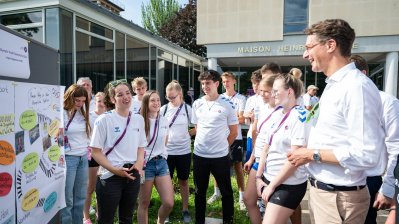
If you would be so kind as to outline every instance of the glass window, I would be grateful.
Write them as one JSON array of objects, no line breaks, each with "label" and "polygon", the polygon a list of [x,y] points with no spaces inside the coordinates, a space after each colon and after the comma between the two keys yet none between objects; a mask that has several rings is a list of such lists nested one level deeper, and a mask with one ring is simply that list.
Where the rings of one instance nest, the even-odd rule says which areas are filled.
[{"label": "glass window", "polygon": [[[130,36],[126,36],[126,53],[127,79],[130,81],[137,77],[144,77],[148,83],[149,79],[149,45],[146,43]],[[155,78],[155,72],[154,75]]]},{"label": "glass window", "polygon": [[0,16],[0,23],[8,27],[17,31],[26,36],[35,40],[43,43],[43,30],[42,15],[42,11],[37,11],[33,12],[29,12],[16,14],[6,15]]},{"label": "glass window", "polygon": [[156,89],[156,83],[157,65],[157,48],[155,46],[151,46],[151,54],[150,63],[151,68],[150,75],[150,83],[149,89]]},{"label": "glass window", "polygon": [[43,27],[35,27],[31,28],[26,28],[14,29],[18,32],[26,36],[35,40],[43,43]]},{"label": "glass window", "polygon": [[59,9],[57,8],[50,8],[52,9],[47,9],[45,10],[46,14],[45,19],[46,35],[45,33],[46,39],[46,44],[56,49],[59,49],[59,37],[60,39],[59,30]]},{"label": "glass window", "polygon": [[72,52],[73,40],[73,14],[70,12],[60,8],[60,33],[62,33],[59,40],[60,60],[60,66],[61,84],[66,86],[70,86],[73,82],[73,62],[72,58],[73,56]]},{"label": "glass window", "polygon": [[1,23],[6,26],[15,25],[27,24],[38,23],[42,23],[42,13],[41,11],[37,11],[35,12],[29,12],[16,14],[8,15],[1,16]]},{"label": "glass window", "polygon": [[183,95],[186,95],[187,90],[191,87],[193,87],[194,86],[190,85],[190,78],[189,65],[189,61],[183,58],[179,57],[178,60],[178,64],[179,78],[178,82],[182,85],[183,91]]},{"label": "glass window", "polygon": [[116,79],[125,79],[125,36],[123,33],[117,32],[116,33],[115,43],[116,51]]},{"label": "glass window", "polygon": [[106,38],[113,39],[113,31],[100,25],[87,20],[80,17],[76,17],[76,27],[80,28],[93,33],[106,37]]},{"label": "glass window", "polygon": [[[82,77],[90,77],[93,83],[93,92],[102,91],[106,84],[110,81],[114,80],[113,70],[114,58],[113,47],[113,43],[76,31],[76,70],[77,78]],[[102,44],[94,46],[89,42],[95,41]]]},{"label": "glass window", "polygon": [[158,49],[158,56],[165,59],[173,61],[171,60],[173,60],[173,56],[172,54],[161,49]]},{"label": "glass window", "polygon": [[284,34],[291,33],[302,33],[305,28],[307,27],[308,23],[308,0],[285,0],[284,9]]}]

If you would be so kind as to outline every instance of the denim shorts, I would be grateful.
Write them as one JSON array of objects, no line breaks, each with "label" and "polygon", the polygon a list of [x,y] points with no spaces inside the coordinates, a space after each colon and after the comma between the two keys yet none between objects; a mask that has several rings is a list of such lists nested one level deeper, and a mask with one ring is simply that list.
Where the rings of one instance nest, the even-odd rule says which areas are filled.
[{"label": "denim shorts", "polygon": [[145,180],[154,180],[155,177],[165,176],[166,175],[170,175],[169,172],[169,168],[167,162],[164,158],[153,158],[146,163],[145,174]]}]

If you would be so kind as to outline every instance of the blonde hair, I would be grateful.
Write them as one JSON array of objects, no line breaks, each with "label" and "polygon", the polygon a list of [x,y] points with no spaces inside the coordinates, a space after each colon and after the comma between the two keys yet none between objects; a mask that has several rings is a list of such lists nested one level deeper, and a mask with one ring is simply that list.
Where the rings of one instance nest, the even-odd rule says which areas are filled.
[{"label": "blonde hair", "polygon": [[227,78],[231,78],[235,80],[236,79],[234,74],[231,72],[224,72],[221,76],[221,78],[226,77]]},{"label": "blonde hair", "polygon": [[181,86],[177,80],[172,80],[166,87],[166,92],[172,91],[173,90],[177,91],[180,96],[180,99],[183,100],[183,90]]},{"label": "blonde hair", "polygon": [[105,98],[105,93],[103,92],[97,92],[94,97],[96,98],[100,96],[101,96]]},{"label": "blonde hair", "polygon": [[296,68],[292,68],[289,73],[290,74],[299,79],[301,78],[303,73],[302,72],[300,69]]},{"label": "blonde hair", "polygon": [[131,83],[132,87],[135,88],[139,86],[147,86],[147,81],[142,77],[136,77]]}]

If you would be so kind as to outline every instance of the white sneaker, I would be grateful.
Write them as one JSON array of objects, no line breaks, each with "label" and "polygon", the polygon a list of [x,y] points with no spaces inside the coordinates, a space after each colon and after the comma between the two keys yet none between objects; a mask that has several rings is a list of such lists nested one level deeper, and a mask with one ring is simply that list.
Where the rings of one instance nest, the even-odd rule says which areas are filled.
[{"label": "white sneaker", "polygon": [[221,195],[214,194],[208,199],[207,203],[210,204],[212,204],[218,200],[221,199]]},{"label": "white sneaker", "polygon": [[240,211],[245,211],[246,210],[246,206],[243,200],[241,200],[239,201]]}]

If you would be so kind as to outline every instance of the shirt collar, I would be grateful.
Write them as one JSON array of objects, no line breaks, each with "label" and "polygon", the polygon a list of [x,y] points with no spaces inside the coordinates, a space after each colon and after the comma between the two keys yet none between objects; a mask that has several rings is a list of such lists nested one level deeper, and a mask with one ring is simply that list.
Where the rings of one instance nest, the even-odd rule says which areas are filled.
[{"label": "shirt collar", "polygon": [[339,82],[349,73],[348,71],[355,69],[356,69],[354,62],[352,62],[344,66],[338,70],[329,77],[326,79],[326,83],[330,83]]}]

